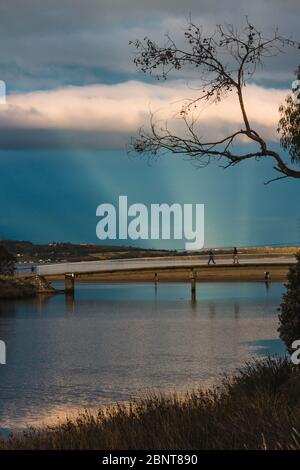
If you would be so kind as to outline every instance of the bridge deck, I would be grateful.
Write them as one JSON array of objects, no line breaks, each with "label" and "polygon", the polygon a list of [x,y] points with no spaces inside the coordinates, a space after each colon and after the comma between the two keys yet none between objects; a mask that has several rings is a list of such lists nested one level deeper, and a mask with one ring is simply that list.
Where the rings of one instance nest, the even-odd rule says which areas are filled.
[{"label": "bridge deck", "polygon": [[[120,259],[105,261],[80,262],[49,264],[37,266],[37,274],[46,276],[57,275],[62,275],[68,273],[81,274],[104,273],[122,272],[127,271],[182,270],[202,268],[207,266],[207,258],[197,257],[198,258],[180,259],[170,259],[166,258],[152,259]],[[267,268],[277,266],[286,266],[295,263],[295,257],[260,257],[254,258],[240,257],[240,266],[247,267],[253,267],[258,266]],[[222,267],[232,267],[232,258],[225,257],[223,258],[216,258],[216,263],[215,268]]]}]

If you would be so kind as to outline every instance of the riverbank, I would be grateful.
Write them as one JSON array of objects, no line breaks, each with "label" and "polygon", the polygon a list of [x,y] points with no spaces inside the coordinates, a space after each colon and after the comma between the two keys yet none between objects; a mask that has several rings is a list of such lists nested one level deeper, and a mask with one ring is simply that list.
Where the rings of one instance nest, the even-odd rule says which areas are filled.
[{"label": "riverbank", "polygon": [[208,390],[194,390],[182,397],[175,395],[153,395],[143,400],[135,401],[127,405],[116,405],[108,409],[101,409],[95,414],[84,410],[73,420],[39,429],[32,429],[21,435],[17,435],[7,440],[0,440],[0,450],[11,449],[53,450],[74,449],[82,450],[89,449],[121,450],[136,449],[156,450],[225,449],[300,449],[300,370],[285,359],[270,359],[246,365],[236,376],[225,378],[220,387]]},{"label": "riverbank", "polygon": [[49,294],[53,294],[57,292],[49,283],[44,277],[40,276],[27,276],[23,277],[7,276],[0,276],[0,299],[18,299],[34,297],[40,294],[46,293]]},{"label": "riverbank", "polygon": [[[6,248],[8,252],[14,255],[18,262],[24,263],[24,268],[33,264],[38,264],[46,262],[56,263],[59,262],[71,262],[103,260],[143,258],[147,257],[153,259],[160,257],[172,258],[173,257],[182,258],[188,256],[194,258],[199,256],[199,251],[191,252],[161,249],[150,249],[126,246],[119,246],[99,244],[87,244],[83,243],[75,244],[67,242],[58,243],[54,242],[46,244],[35,244],[29,241],[7,240],[2,240],[2,245]],[[299,251],[299,247],[279,247],[264,246],[260,247],[239,247],[238,250],[241,256],[292,256]],[[232,247],[214,249],[217,256],[227,255],[232,257]],[[205,249],[201,251],[201,256],[207,257],[209,249]]]}]

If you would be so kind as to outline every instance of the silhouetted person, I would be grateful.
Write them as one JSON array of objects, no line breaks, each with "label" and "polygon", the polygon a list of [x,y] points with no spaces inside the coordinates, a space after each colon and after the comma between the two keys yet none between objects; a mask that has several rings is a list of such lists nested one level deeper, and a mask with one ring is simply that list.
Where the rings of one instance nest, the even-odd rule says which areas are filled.
[{"label": "silhouetted person", "polygon": [[35,272],[35,266],[32,265],[31,268],[31,273],[34,274]]},{"label": "silhouetted person", "polygon": [[212,262],[213,264],[217,264],[215,263],[214,254],[214,253],[212,249],[210,249],[208,254],[209,256],[208,260],[208,264],[210,264]]},{"label": "silhouetted person", "polygon": [[234,247],[233,252],[233,264],[239,264],[238,253],[238,251],[236,247]]}]

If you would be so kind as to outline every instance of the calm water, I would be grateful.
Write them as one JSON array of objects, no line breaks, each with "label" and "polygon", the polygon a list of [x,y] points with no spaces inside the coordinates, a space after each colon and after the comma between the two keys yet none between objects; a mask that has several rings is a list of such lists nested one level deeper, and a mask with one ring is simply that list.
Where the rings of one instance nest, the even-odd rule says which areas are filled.
[{"label": "calm water", "polygon": [[261,283],[204,283],[197,286],[198,303],[192,304],[190,300],[190,286],[184,283],[159,284],[156,293],[153,284],[89,284],[76,284],[75,300],[67,299],[62,295],[41,298],[29,301],[5,302],[0,303],[0,337],[7,344],[7,364],[0,367],[0,429],[5,430],[16,430],[32,424],[36,425],[73,413],[77,408],[94,407],[101,404],[143,395],[153,389],[175,390],[182,391],[191,386],[208,385],[219,379],[222,374],[233,370],[256,354],[283,354],[283,346],[277,338],[277,310],[284,287],[279,283],[272,283],[268,289]]}]

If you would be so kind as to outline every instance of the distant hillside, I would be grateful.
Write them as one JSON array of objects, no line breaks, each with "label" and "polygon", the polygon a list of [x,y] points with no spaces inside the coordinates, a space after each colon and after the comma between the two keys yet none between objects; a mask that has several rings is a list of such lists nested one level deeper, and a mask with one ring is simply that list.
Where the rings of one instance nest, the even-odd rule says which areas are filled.
[{"label": "distant hillside", "polygon": [[15,256],[17,262],[31,262],[35,263],[48,262],[77,261],[91,261],[97,259],[128,258],[162,256],[175,255],[176,251],[141,249],[134,247],[88,244],[58,243],[54,242],[47,244],[34,244],[28,241],[2,240],[0,244],[6,248],[8,252]]},{"label": "distant hillside", "polygon": [[[91,261],[99,259],[131,258],[169,256],[192,256],[207,255],[208,249],[192,252],[169,250],[143,249],[136,247],[104,245],[96,244],[75,244],[68,242],[62,242],[58,243],[54,242],[46,244],[35,244],[28,241],[2,240],[0,244],[5,247],[7,251],[13,255],[18,263],[38,263],[55,262],[78,261]],[[287,255],[291,255],[300,250],[300,247],[265,247],[238,248],[239,253],[243,254],[259,256],[270,255],[274,256]],[[214,248],[217,255],[232,255],[232,247],[229,248]]]}]

